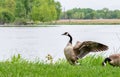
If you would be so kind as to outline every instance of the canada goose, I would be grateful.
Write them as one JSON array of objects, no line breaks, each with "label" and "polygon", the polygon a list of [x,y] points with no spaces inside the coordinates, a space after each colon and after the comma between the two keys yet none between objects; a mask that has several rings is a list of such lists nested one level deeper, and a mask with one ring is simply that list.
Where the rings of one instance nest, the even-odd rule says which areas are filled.
[{"label": "canada goose", "polygon": [[120,54],[113,54],[109,56],[110,57],[105,58],[103,62],[102,63],[103,66],[106,66],[107,61],[110,65],[115,66],[120,66]]},{"label": "canada goose", "polygon": [[77,41],[75,45],[76,46],[72,46],[72,40],[73,40],[71,35],[67,32],[66,32],[63,34],[61,35],[65,35],[69,37],[70,39],[68,43],[64,49],[64,53],[66,58],[69,63],[73,65],[78,63],[77,59],[78,60],[80,58],[82,58],[90,52],[93,52],[104,51],[108,49],[108,46],[105,45],[97,42],[91,41],[87,41],[81,42]]}]

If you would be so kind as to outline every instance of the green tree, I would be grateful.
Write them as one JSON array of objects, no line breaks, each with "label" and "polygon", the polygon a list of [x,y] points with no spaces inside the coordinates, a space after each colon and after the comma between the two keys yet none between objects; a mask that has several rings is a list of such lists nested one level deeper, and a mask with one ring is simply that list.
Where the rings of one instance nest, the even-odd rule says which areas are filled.
[{"label": "green tree", "polygon": [[13,13],[6,9],[1,9],[0,12],[0,24],[9,23],[14,21],[15,19],[15,17]]},{"label": "green tree", "polygon": [[5,3],[3,8],[7,9],[12,12],[14,13],[15,12],[15,8],[16,4],[15,0],[5,0]]},{"label": "green tree", "polygon": [[73,11],[72,10],[68,10],[65,14],[67,14],[66,17],[68,19],[74,18],[73,17],[73,12],[72,14]]},{"label": "green tree", "polygon": [[91,19],[96,19],[96,13],[97,15],[96,11],[92,11],[90,14],[91,15]]},{"label": "green tree", "polygon": [[21,18],[25,18],[26,14],[26,11],[24,6],[20,1],[16,1],[16,7],[15,12],[15,16]]},{"label": "green tree", "polygon": [[108,8],[104,8],[100,10],[95,10],[88,8],[75,8],[73,9],[72,9],[62,13],[61,16],[61,18],[65,18],[65,15],[69,20],[69,18],[74,19],[116,19],[120,18],[120,10],[109,10]]},{"label": "green tree", "polygon": [[1,9],[3,7],[5,7],[5,0],[0,0],[0,5]]},{"label": "green tree", "polygon": [[31,16],[34,21],[43,21],[41,22],[51,21],[57,19],[57,11],[55,6],[54,3],[51,2],[55,2],[53,0],[49,1],[50,0],[35,0],[34,3],[34,4],[32,8]]},{"label": "green tree", "polygon": [[61,6],[60,2],[55,2],[55,6],[57,14],[57,19],[61,18],[60,17],[61,11]]},{"label": "green tree", "polygon": [[31,14],[31,9],[33,5],[33,0],[16,0],[16,16],[19,17],[25,18],[29,18],[30,12]]},{"label": "green tree", "polygon": [[80,19],[81,17],[80,18],[80,13],[79,12],[75,12],[72,16],[73,19]]},{"label": "green tree", "polygon": [[114,14],[115,14],[117,19],[119,19],[120,17],[120,10],[114,10]]}]

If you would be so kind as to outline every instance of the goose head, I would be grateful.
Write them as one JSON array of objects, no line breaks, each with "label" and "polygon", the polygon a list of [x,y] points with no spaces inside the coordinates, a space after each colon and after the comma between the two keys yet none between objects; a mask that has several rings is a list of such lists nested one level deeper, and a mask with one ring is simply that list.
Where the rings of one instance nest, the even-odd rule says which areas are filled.
[{"label": "goose head", "polygon": [[69,36],[69,34],[70,33],[66,32],[61,35],[64,35]]},{"label": "goose head", "polygon": [[72,36],[67,32],[63,33],[62,35],[68,36],[70,38],[69,43],[73,44],[72,43]]}]

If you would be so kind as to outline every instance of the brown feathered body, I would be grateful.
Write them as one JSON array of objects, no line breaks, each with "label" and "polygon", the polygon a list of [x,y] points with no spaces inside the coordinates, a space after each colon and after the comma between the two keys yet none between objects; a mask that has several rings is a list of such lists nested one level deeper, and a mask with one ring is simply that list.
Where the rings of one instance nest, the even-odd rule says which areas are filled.
[{"label": "brown feathered body", "polygon": [[76,64],[77,59],[76,55],[77,56],[74,51],[73,47],[71,43],[68,43],[66,47],[64,49],[64,53],[67,60],[70,64]]},{"label": "brown feathered body", "polygon": [[104,51],[108,49],[108,46],[105,45],[97,42],[91,41],[87,41],[81,42],[77,41],[74,47],[72,44],[72,36],[67,32],[66,32],[62,35],[65,35],[69,37],[70,37],[70,39],[68,43],[64,49],[64,53],[67,60],[70,64],[76,64],[78,59],[81,58],[82,58],[89,53],[92,52]]}]

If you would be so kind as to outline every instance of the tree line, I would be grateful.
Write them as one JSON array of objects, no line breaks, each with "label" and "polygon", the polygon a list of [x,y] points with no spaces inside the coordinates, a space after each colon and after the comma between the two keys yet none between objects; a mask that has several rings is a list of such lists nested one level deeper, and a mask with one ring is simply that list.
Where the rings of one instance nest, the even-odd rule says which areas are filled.
[{"label": "tree line", "polygon": [[100,10],[95,10],[88,8],[76,8],[62,12],[61,17],[61,19],[119,19],[120,17],[120,10],[109,10],[108,8],[104,8]]},{"label": "tree line", "polygon": [[0,24],[9,23],[15,22],[20,23],[22,22],[23,23],[27,21],[27,20],[30,21],[39,21],[43,22],[55,20],[59,19],[61,11],[61,6],[59,2],[55,2],[54,0],[0,0]]},{"label": "tree line", "polygon": [[13,22],[17,24],[24,24],[28,21],[34,21],[34,22],[36,21],[45,22],[61,19],[119,19],[120,17],[120,10],[109,10],[108,8],[104,8],[100,10],[95,10],[88,8],[74,8],[70,10],[64,11],[62,13],[61,9],[61,5],[60,3],[55,1],[56,0],[0,0],[0,24],[8,23],[12,23]]}]

